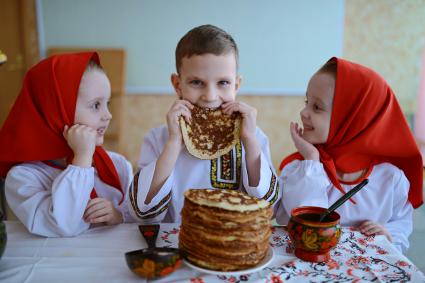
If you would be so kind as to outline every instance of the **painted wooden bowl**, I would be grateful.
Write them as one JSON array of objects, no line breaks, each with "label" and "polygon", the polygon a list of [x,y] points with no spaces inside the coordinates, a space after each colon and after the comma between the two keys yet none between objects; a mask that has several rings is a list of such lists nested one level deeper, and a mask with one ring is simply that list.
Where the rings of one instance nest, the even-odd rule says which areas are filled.
[{"label": "painted wooden bowl", "polygon": [[295,247],[295,255],[302,260],[313,262],[322,262],[330,260],[330,250],[335,247],[339,240],[341,235],[340,220],[340,216],[337,212],[333,212],[329,215],[321,222],[319,222],[320,215],[326,210],[325,208],[310,206],[294,208],[291,212],[291,217],[288,224],[288,232],[291,240]]},{"label": "painted wooden bowl", "polygon": [[173,272],[180,267],[182,262],[182,258],[178,250],[174,248],[148,248],[144,249],[132,251],[125,254],[126,261],[129,268],[136,274],[144,278],[150,279],[154,279],[162,277],[167,275]]}]

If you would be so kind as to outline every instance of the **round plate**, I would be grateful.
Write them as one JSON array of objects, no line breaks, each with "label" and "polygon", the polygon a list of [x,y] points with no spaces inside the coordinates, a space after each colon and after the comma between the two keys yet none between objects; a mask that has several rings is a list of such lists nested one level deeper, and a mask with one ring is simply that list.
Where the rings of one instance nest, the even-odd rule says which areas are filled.
[{"label": "round plate", "polygon": [[243,275],[253,273],[258,271],[266,267],[270,264],[273,259],[274,254],[273,250],[270,246],[265,257],[255,266],[247,269],[234,271],[217,271],[203,268],[195,265],[184,259],[183,260],[186,265],[198,271],[210,274],[217,275]]}]

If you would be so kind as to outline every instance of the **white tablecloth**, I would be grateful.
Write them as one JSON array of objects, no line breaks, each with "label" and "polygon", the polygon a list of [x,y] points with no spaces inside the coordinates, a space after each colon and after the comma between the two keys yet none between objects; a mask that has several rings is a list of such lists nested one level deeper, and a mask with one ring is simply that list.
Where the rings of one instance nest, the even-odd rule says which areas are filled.
[{"label": "white tablecloth", "polygon": [[[123,254],[129,251],[148,247],[138,230],[138,224],[123,224],[115,226],[107,226],[91,229],[83,234],[73,238],[44,238],[29,234],[21,223],[6,221],[8,240],[5,252],[0,262],[0,282],[70,282],[74,283],[91,282],[148,282],[129,271]],[[193,283],[214,282],[313,282],[334,281],[345,282],[350,281],[399,282],[406,280],[413,282],[425,282],[425,277],[408,259],[401,254],[388,242],[384,236],[366,237],[345,227],[339,244],[332,252],[332,260],[320,264],[304,262],[295,257],[286,232],[281,228],[274,228],[270,243],[274,250],[274,258],[270,265],[259,272],[247,275],[227,276],[210,275],[196,271],[185,265],[170,275],[154,282],[189,282]],[[168,246],[177,247],[179,226],[174,224],[161,224],[161,229],[156,246]]]}]

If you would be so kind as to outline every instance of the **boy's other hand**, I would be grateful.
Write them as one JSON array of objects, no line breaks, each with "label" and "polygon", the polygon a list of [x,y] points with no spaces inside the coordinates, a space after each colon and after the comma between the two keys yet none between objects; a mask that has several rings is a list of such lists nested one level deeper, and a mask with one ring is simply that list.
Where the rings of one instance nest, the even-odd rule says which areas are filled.
[{"label": "boy's other hand", "polygon": [[290,134],[295,146],[299,153],[303,156],[305,160],[314,160],[318,161],[320,160],[320,156],[319,152],[315,146],[307,141],[302,137],[302,131],[303,131],[301,127],[299,127],[298,123],[292,122],[290,124]]},{"label": "boy's other hand", "polygon": [[108,225],[121,224],[123,221],[122,213],[116,209],[112,202],[106,199],[102,198],[94,198],[89,201],[83,216],[85,221],[91,223],[105,223]]},{"label": "boy's other hand", "polygon": [[90,127],[85,125],[76,124],[70,127],[66,125],[64,127],[63,135],[74,154],[73,164],[78,166],[85,167],[91,167],[93,155],[96,147],[96,138],[97,132]]},{"label": "boy's other hand", "polygon": [[256,124],[257,110],[253,107],[245,103],[237,101],[227,102],[222,104],[222,110],[224,114],[230,115],[235,112],[239,112],[242,116],[241,137],[243,143],[249,143],[256,140]]},{"label": "boy's other hand", "polygon": [[191,119],[191,110],[194,107],[189,101],[178,99],[173,104],[167,114],[167,121],[169,136],[169,140],[182,142],[182,135],[179,122],[180,116],[184,118],[187,123],[190,123]]},{"label": "boy's other hand", "polygon": [[392,238],[388,230],[382,225],[378,223],[373,222],[368,220],[369,221],[364,221],[363,223],[359,225],[358,229],[359,231],[367,236],[374,235],[382,235],[386,236],[389,241],[392,242]]}]

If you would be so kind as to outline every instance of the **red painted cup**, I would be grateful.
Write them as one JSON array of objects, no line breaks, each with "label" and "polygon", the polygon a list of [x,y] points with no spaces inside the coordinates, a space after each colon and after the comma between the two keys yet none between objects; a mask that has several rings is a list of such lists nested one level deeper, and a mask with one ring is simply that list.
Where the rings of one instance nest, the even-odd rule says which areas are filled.
[{"label": "red painted cup", "polygon": [[295,247],[295,255],[302,260],[313,262],[324,262],[330,260],[330,250],[337,245],[341,235],[340,220],[340,215],[334,211],[321,222],[319,222],[320,216],[326,210],[325,208],[309,206],[294,208],[291,212],[291,217],[288,224],[288,232],[291,240]]}]

